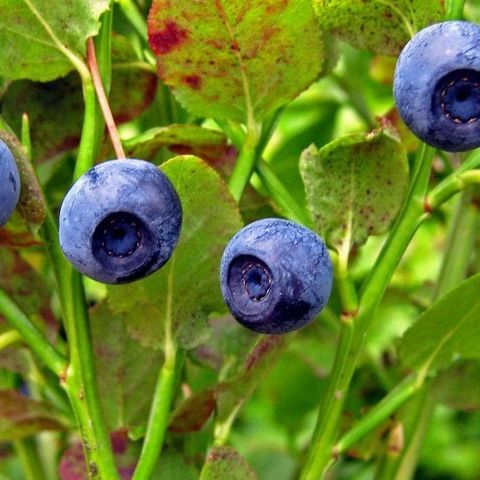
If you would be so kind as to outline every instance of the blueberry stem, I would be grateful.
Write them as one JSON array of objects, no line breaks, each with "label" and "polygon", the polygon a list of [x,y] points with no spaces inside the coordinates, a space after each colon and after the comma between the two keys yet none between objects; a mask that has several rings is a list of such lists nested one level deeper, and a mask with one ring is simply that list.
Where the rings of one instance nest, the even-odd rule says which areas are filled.
[{"label": "blueberry stem", "polygon": [[65,370],[67,363],[66,358],[53,346],[39,329],[12,299],[8,295],[1,287],[0,289],[0,312],[7,320],[13,328],[15,328],[25,342],[42,361],[49,368],[57,375],[61,375]]},{"label": "blueberry stem", "polygon": [[92,38],[89,38],[87,42],[87,59],[97,97],[102,111],[114,150],[118,159],[124,159],[126,158],[115,122],[111,111],[106,93],[103,84],[96,58],[95,44]]},{"label": "blueberry stem", "polygon": [[166,432],[168,427],[169,417],[175,389],[175,385],[177,365],[177,347],[173,332],[172,304],[173,300],[173,282],[175,263],[175,253],[170,260],[169,267],[164,333],[164,361],[158,377],[151,408],[145,437],[139,459],[133,475],[132,480],[149,480],[161,453]]},{"label": "blueberry stem", "polygon": [[423,144],[417,155],[412,175],[412,180],[405,204],[393,227],[371,272],[365,281],[360,294],[359,310],[350,316],[343,316],[340,337],[340,343],[325,393],[320,404],[318,421],[309,453],[301,478],[303,480],[317,480],[323,477],[335,459],[334,446],[344,402],[366,335],[378,306],[393,274],[415,232],[423,220],[428,216],[424,210],[424,199],[428,184],[434,149]]}]

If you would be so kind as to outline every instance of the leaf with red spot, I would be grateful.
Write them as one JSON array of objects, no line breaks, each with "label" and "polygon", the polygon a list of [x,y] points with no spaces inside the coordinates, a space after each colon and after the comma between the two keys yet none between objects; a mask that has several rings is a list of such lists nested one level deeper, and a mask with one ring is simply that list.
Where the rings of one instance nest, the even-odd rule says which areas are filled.
[{"label": "leaf with red spot", "polygon": [[274,110],[292,99],[312,83],[319,75],[324,58],[324,46],[310,0],[266,0],[259,2],[234,0],[227,2],[220,0],[154,0],[149,14],[148,29],[150,46],[158,58],[158,72],[163,81],[172,88],[181,103],[194,114],[206,117],[228,118],[245,123],[249,116],[260,120]]},{"label": "leaf with red spot", "polygon": [[258,478],[256,473],[243,457],[233,448],[224,446],[225,447],[214,447],[209,453],[201,473],[200,480],[222,480],[226,479],[233,480],[255,480]]}]

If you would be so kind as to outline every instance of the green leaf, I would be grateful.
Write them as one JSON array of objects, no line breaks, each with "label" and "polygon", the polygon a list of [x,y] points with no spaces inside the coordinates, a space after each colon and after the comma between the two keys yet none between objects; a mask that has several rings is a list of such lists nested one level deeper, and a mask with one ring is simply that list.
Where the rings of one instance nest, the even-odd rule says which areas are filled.
[{"label": "green leaf", "polygon": [[174,124],[164,127],[157,127],[146,131],[135,137],[129,139],[123,142],[124,147],[130,156],[134,158],[150,159],[153,158],[160,148],[167,146],[173,151],[180,154],[191,154],[199,157],[210,163],[213,167],[222,167],[229,159],[233,161],[235,158],[235,151],[228,145],[226,136],[221,132],[193,125],[181,124]]},{"label": "green leaf", "polygon": [[150,11],[149,20],[149,42],[158,59],[158,73],[166,84],[172,87],[180,102],[195,115],[227,118],[242,122],[255,118],[259,120],[300,93],[318,77],[323,62],[324,50],[320,32],[309,0],[267,0],[260,2],[205,0],[193,2],[189,0],[155,0]]},{"label": "green leaf", "polygon": [[80,58],[84,56],[87,38],[96,35],[99,29],[99,16],[109,8],[109,0],[71,0],[67,2],[56,2],[53,6],[50,0],[0,0],[0,56],[3,60],[0,64],[0,74],[9,80],[25,78],[40,81],[49,81],[64,75],[74,68],[73,62],[81,62]]},{"label": "green leaf", "polygon": [[470,360],[457,363],[439,374],[434,383],[433,389],[437,400],[447,405],[451,408],[464,411],[476,411],[480,410],[480,382],[477,381],[480,377],[480,364],[478,361]]},{"label": "green leaf", "polygon": [[[35,82],[28,80],[15,81],[10,85],[2,102],[2,116],[15,132],[20,136],[22,114],[26,112],[29,118],[34,163],[41,163],[76,147],[79,142],[83,123],[84,105],[81,81],[77,73],[73,72],[68,75],[50,82]],[[158,77],[153,73],[131,66],[136,57],[127,39],[116,34],[112,39],[112,83],[109,101],[116,124],[131,120],[143,112],[153,99]]]},{"label": "green leaf", "polygon": [[444,0],[373,0],[369,1],[359,0],[314,0],[313,4],[320,21],[321,26],[360,49],[365,49],[378,53],[389,55],[397,55],[408,41],[416,32],[430,24],[442,21],[444,16]]},{"label": "green leaf", "polygon": [[208,454],[207,459],[200,476],[200,480],[224,480],[228,478],[230,480],[254,480],[258,478],[256,474],[243,457],[235,450],[231,447],[214,447]]},{"label": "green leaf", "polygon": [[64,428],[62,424],[57,418],[53,409],[45,403],[27,398],[12,390],[4,390],[0,392],[0,441],[9,440],[15,440],[31,436],[41,431],[50,430],[60,430]]},{"label": "green leaf", "polygon": [[128,335],[123,315],[113,315],[105,303],[101,303],[92,309],[90,313],[90,323],[95,354],[96,368],[100,393],[104,415],[110,430],[125,428],[132,429],[145,426],[147,422],[152,398],[158,374],[158,369],[162,362],[163,353],[143,346]]},{"label": "green leaf", "polygon": [[196,157],[186,156],[174,158],[161,166],[163,170],[171,180],[179,195],[183,210],[183,223],[179,242],[170,260],[161,270],[143,280],[128,285],[108,287],[108,299],[111,309],[115,312],[124,314],[131,335],[145,345],[161,348],[163,341],[163,327],[167,313],[167,306],[171,305],[171,313],[173,329],[180,345],[185,348],[193,348],[204,341],[209,332],[207,320],[210,313],[226,310],[220,290],[219,279],[219,268],[220,260],[227,242],[242,226],[238,208],[230,195],[227,186],[213,169]]},{"label": "green leaf", "polygon": [[400,346],[400,355],[405,365],[416,370],[422,370],[435,371],[450,364],[456,359],[475,359],[480,357],[480,350],[478,346],[480,339],[480,295],[480,274],[476,274],[463,282],[455,289],[445,295],[420,317],[414,325],[405,333]]},{"label": "green leaf", "polygon": [[329,245],[341,252],[348,253],[352,246],[362,246],[370,235],[378,235],[384,233],[401,208],[408,184],[408,167],[406,151],[401,144],[383,131],[375,131],[369,134],[353,134],[337,139],[318,150],[314,145],[303,151],[300,163],[300,169],[307,193],[307,202],[316,226]]}]

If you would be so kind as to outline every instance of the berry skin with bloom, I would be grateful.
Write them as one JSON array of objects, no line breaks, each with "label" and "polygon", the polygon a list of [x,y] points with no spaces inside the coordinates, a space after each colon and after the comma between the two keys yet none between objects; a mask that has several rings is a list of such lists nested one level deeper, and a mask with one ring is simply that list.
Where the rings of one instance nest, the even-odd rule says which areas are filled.
[{"label": "berry skin with bloom", "polygon": [[254,222],[243,228],[230,240],[224,252],[221,263],[221,287],[223,296],[234,317],[244,326],[256,332],[271,334],[282,334],[301,328],[312,320],[328,302],[332,286],[332,267],[327,248],[321,238],[309,229],[287,220],[271,218]]},{"label": "berry skin with bloom", "polygon": [[461,21],[447,21],[430,26],[422,30],[411,39],[400,54],[395,71],[394,84],[394,95],[399,113],[411,130],[423,141],[435,147],[448,151],[466,151],[480,146],[480,26],[469,22]]},{"label": "berry skin with bloom", "polygon": [[96,280],[108,284],[126,283],[148,276],[165,264],[172,254],[179,238],[182,218],[181,203],[174,188],[166,176],[154,165],[146,161],[134,159],[121,159],[108,161],[95,166],[80,178],[67,193],[61,207],[59,219],[59,236],[61,248],[66,256],[78,271]]},{"label": "berry skin with bloom", "polygon": [[11,151],[4,142],[0,140],[0,227],[6,223],[15,209],[19,199],[20,191],[20,180],[19,173],[16,162]]}]

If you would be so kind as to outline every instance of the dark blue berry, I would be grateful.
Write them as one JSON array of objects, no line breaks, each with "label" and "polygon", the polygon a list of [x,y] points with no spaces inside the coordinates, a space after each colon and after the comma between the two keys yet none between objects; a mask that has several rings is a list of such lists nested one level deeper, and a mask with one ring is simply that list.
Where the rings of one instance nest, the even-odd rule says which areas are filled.
[{"label": "dark blue berry", "polygon": [[234,317],[246,327],[256,332],[271,334],[280,334],[298,329],[310,322],[322,309],[328,301],[332,286],[332,268],[328,252],[322,239],[312,231],[295,223],[281,219],[263,219],[250,224],[238,232],[227,245],[221,263],[221,285],[223,296]]},{"label": "dark blue berry", "polygon": [[480,146],[480,26],[472,23],[460,21],[449,21],[427,27],[412,38],[400,55],[396,67],[394,83],[394,94],[398,110],[404,121],[417,136],[425,142],[438,148],[449,151],[466,151]]},{"label": "dark blue berry", "polygon": [[64,200],[60,211],[59,230],[60,244],[66,256],[79,271],[96,280],[106,283],[115,284],[133,281],[151,274],[167,262],[173,252],[179,238],[182,216],[180,200],[174,188],[166,176],[153,164],[141,160],[128,159],[108,161],[97,165],[79,179],[68,192]]},{"label": "dark blue berry", "polygon": [[10,150],[4,142],[0,140],[0,226],[3,226],[8,220],[15,209],[19,199],[20,191],[20,181],[19,174],[16,162]]}]

